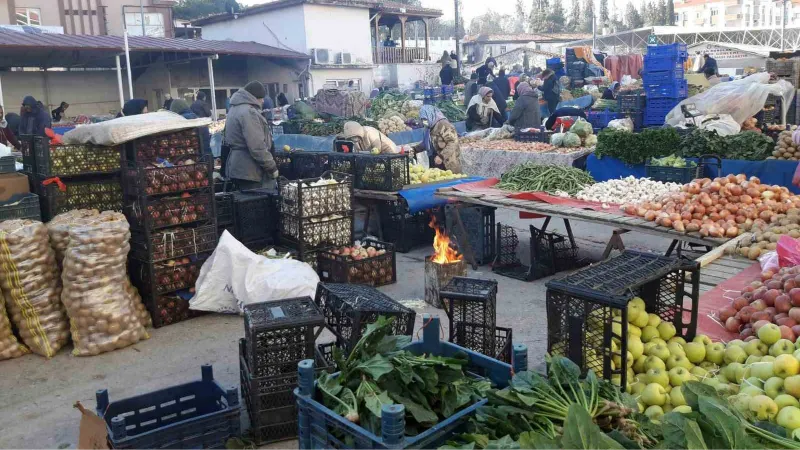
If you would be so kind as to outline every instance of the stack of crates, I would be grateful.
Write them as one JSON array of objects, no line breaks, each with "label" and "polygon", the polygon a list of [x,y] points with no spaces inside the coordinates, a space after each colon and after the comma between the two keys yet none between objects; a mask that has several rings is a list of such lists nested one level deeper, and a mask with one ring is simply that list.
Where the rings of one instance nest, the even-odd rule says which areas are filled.
[{"label": "stack of crates", "polygon": [[646,99],[643,89],[624,93],[620,93],[617,97],[619,111],[623,117],[630,118],[633,123],[635,131],[641,129],[643,124]]},{"label": "stack of crates", "polygon": [[643,126],[663,126],[666,115],[682,100],[688,96],[688,84],[684,76],[684,64],[688,57],[687,46],[683,43],[676,43],[662,45],[648,46],[648,52],[644,59],[643,86],[646,97],[646,103]]},{"label": "stack of crates", "polygon": [[279,198],[274,189],[262,188],[238,191],[232,193],[233,214],[230,232],[238,240],[251,250],[258,251],[270,245],[275,244],[278,232],[280,211],[279,206]]},{"label": "stack of crates", "polygon": [[123,196],[122,209],[131,227],[130,248],[128,266],[132,283],[137,287],[152,317],[154,327],[158,328],[195,317],[199,313],[189,310],[189,304],[201,266],[216,247],[218,236],[216,220],[216,200],[212,183],[212,157],[206,154],[197,128],[142,137],[127,143],[123,152],[122,187]]}]

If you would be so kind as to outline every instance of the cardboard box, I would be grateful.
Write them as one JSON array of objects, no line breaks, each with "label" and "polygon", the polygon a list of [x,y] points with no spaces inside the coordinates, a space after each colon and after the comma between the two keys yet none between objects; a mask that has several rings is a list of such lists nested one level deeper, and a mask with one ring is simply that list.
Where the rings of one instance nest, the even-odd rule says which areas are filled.
[{"label": "cardboard box", "polygon": [[18,173],[7,173],[5,174],[0,174],[0,202],[5,202],[15,196],[24,195],[30,193],[28,176]]}]

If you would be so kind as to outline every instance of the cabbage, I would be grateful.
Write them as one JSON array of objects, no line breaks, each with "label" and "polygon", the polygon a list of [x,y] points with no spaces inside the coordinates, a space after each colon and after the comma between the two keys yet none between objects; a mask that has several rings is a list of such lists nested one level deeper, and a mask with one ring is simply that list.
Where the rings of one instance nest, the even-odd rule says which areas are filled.
[{"label": "cabbage", "polygon": [[563,144],[563,142],[565,134],[563,133],[555,133],[551,136],[550,140],[550,144],[557,147],[561,147]]},{"label": "cabbage", "polygon": [[564,134],[563,143],[563,147],[581,147],[581,141],[580,137],[576,134],[572,132],[568,132]]},{"label": "cabbage", "polygon": [[592,125],[588,122],[584,120],[579,120],[574,123],[571,127],[569,131],[576,134],[581,138],[584,138],[588,136],[593,134],[593,130]]},{"label": "cabbage", "polygon": [[596,146],[597,142],[597,136],[592,134],[592,135],[587,136],[584,141],[584,145],[587,147],[592,147]]}]

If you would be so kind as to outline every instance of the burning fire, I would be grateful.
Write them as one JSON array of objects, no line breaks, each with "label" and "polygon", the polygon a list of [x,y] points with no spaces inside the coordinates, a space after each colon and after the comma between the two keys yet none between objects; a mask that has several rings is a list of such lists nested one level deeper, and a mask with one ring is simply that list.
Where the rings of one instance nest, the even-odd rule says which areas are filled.
[{"label": "burning fire", "polygon": [[433,243],[434,252],[429,261],[439,264],[445,264],[457,262],[463,260],[463,256],[458,253],[455,249],[450,246],[450,237],[437,226],[435,217],[432,217],[429,226],[435,230],[435,235]]}]

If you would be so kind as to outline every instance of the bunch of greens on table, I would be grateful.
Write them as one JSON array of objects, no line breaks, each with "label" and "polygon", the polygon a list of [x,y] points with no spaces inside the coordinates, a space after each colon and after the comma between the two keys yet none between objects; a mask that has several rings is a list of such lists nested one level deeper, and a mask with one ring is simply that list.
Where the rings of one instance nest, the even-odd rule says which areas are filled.
[{"label": "bunch of greens on table", "polygon": [[495,186],[499,189],[522,192],[546,192],[552,194],[563,192],[574,195],[587,185],[594,184],[594,180],[587,172],[572,167],[548,165],[541,165],[531,162],[527,162],[514,167],[501,176],[501,181]]},{"label": "bunch of greens on table", "polygon": [[653,166],[677,168],[696,167],[697,163],[693,161],[688,161],[684,158],[680,156],[675,155],[671,155],[666,157],[660,158],[654,158],[650,160],[649,164]]},{"label": "bunch of greens on table", "polygon": [[393,111],[400,112],[404,103],[412,98],[404,93],[388,91],[386,91],[381,93],[370,102],[370,116],[376,119],[381,118],[389,111]]},{"label": "bunch of greens on table", "polygon": [[677,152],[681,141],[679,134],[674,128],[654,128],[646,129],[639,133],[632,133],[628,131],[606,128],[598,134],[595,152],[596,157],[600,158],[607,156],[616,158],[627,164],[641,164],[651,158],[663,157]]},{"label": "bunch of greens on table", "polygon": [[[436,104],[436,105],[450,122],[454,122],[463,121],[467,119],[466,111],[460,106],[451,100],[442,100]],[[514,107],[512,105],[507,107],[507,109],[510,110]]]},{"label": "bunch of greens on table", "polygon": [[733,135],[721,136],[715,131],[695,129],[681,139],[680,152],[686,157],[699,157],[705,155],[716,155],[722,158],[727,159],[759,161],[764,160],[771,155],[775,144],[769,136],[753,131],[743,131]]},{"label": "bunch of greens on table", "polygon": [[284,133],[291,134],[302,134],[320,137],[325,137],[340,134],[343,130],[344,123],[348,121],[355,121],[362,125],[376,125],[373,121],[360,117],[340,118],[342,117],[334,117],[326,122],[315,120],[293,119],[284,123]]},{"label": "bunch of greens on table", "polygon": [[335,412],[375,434],[380,435],[382,406],[403,403],[406,413],[406,435],[414,436],[485,397],[490,387],[490,381],[467,378],[463,369],[467,362],[466,356],[462,357],[417,356],[401,348],[410,342],[410,336],[390,336],[394,319],[381,316],[376,322],[368,326],[363,336],[345,359],[337,349],[333,354],[341,373],[335,374],[323,374],[317,381],[317,386],[322,392],[324,403]]},{"label": "bunch of greens on table", "polygon": [[680,144],[680,153],[686,157],[699,157],[705,155],[723,155],[727,153],[727,142],[725,138],[721,136],[714,130],[694,129],[683,137]]}]

